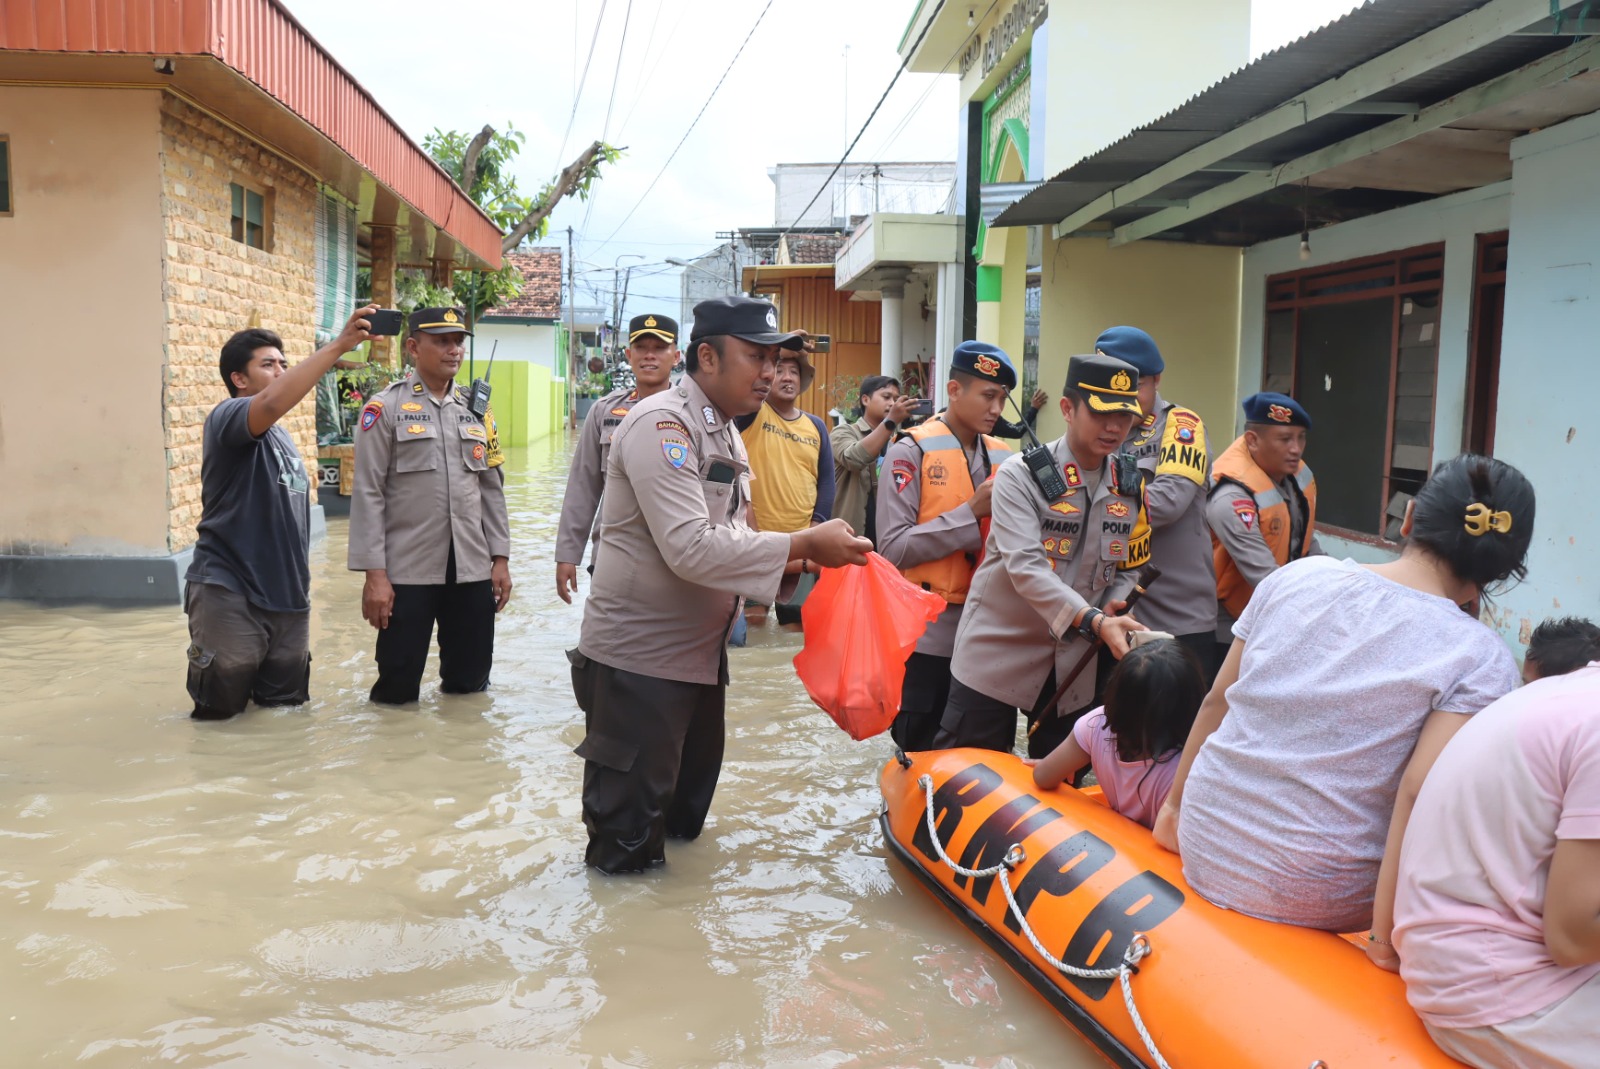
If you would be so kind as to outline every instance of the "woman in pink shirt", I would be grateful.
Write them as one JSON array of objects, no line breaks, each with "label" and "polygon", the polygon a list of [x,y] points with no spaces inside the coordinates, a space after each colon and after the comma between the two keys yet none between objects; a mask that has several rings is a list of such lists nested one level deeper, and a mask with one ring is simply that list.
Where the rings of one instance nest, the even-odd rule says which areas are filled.
[{"label": "woman in pink shirt", "polygon": [[1089,765],[1111,808],[1146,827],[1151,827],[1171,786],[1181,750],[1206,691],[1200,665],[1193,654],[1180,643],[1167,639],[1135,647],[1119,661],[1107,681],[1104,706],[1080,718],[1069,737],[1033,767],[1036,785],[1051,790]]},{"label": "woman in pink shirt", "polygon": [[1455,1058],[1484,1069],[1537,1069],[1600,1064],[1600,825],[1600,663],[1570,674],[1542,679],[1500,699],[1466,723],[1440,754],[1416,801],[1400,857],[1393,938],[1411,1002],[1442,1049]]}]

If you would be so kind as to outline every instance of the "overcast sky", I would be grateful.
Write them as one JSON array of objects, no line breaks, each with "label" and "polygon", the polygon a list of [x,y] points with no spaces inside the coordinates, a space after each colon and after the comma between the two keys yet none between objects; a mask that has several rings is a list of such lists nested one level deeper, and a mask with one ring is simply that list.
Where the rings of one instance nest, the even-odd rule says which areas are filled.
[{"label": "overcast sky", "polygon": [[[664,0],[387,0],[285,0],[289,9],[417,142],[436,127],[468,131],[509,122],[528,136],[517,173],[524,191],[535,191],[596,137],[627,148],[625,157],[607,170],[588,203],[572,200],[557,207],[546,244],[575,231],[580,304],[610,293],[612,266],[637,264],[628,304],[676,307],[679,269],[663,265],[664,257],[692,257],[717,245],[716,232],[773,222],[773,188],[766,169],[777,162],[836,162],[888,85],[899,63],[896,48],[916,0]],[[900,78],[852,154],[851,160],[954,160],[957,129],[956,76],[906,74]],[[1280,46],[1352,9],[1352,0],[1255,0],[1251,35],[1254,55]],[[711,102],[669,168],[662,168],[708,98]],[[731,69],[728,64],[748,34],[751,40]]]}]

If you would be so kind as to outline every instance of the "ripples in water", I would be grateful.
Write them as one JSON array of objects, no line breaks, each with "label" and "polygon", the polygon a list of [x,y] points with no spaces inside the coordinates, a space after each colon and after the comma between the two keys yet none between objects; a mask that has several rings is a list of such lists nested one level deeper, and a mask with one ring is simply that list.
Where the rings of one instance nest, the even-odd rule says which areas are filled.
[{"label": "ripples in water", "polygon": [[1011,1066],[1101,1064],[1050,1010],[886,858],[875,822],[884,741],[855,744],[809,704],[789,667],[800,637],[765,628],[734,656],[726,766],[707,830],[695,844],[671,844],[666,869],[640,877],[605,880],[582,867],[580,717],[572,702],[564,648],[574,643],[581,610],[555,599],[550,549],[568,454],[565,443],[514,453],[509,486],[517,595],[499,622],[493,693],[445,698],[429,683],[417,708],[370,706],[372,632],[359,618],[360,577],[343,569],[347,523],[336,519],[312,555],[314,700],[299,710],[255,710],[228,724],[191,724],[183,690],[184,617],[176,607],[114,610],[0,603],[0,931],[5,1065],[358,1067]]}]

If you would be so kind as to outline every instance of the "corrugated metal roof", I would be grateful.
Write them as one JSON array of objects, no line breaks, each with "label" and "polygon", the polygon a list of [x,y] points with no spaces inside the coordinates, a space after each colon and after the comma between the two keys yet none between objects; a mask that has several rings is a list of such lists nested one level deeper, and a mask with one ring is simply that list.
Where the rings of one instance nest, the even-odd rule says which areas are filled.
[{"label": "corrugated metal roof", "polygon": [[[1342,17],[1250,63],[1164,115],[1062,171],[1000,215],[999,226],[1054,224],[1125,184],[1316,87],[1484,5],[1488,0],[1370,0]],[[1370,100],[1412,103],[1426,106],[1570,45],[1570,37],[1521,36],[1505,38],[1373,95]],[[1391,120],[1394,116],[1335,113],[1262,142],[1248,151],[1250,162],[1283,163]],[[1182,200],[1233,179],[1233,174],[1203,171],[1184,176],[1151,196],[1165,200]],[[1152,213],[1155,208],[1129,204],[1103,214],[1099,220],[1119,226]]]},{"label": "corrugated metal roof", "polygon": [[461,245],[489,264],[499,265],[501,232],[332,56],[275,0],[4,0],[0,5],[0,49],[24,51],[212,56],[261,89],[347,154],[353,161]]}]

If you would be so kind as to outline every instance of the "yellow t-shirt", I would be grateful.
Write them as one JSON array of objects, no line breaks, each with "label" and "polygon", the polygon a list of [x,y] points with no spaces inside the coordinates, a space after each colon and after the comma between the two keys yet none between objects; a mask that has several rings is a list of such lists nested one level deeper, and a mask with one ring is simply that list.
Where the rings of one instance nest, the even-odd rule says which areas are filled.
[{"label": "yellow t-shirt", "polygon": [[761,530],[790,533],[810,527],[817,506],[820,459],[824,434],[815,418],[802,411],[794,420],[786,420],[764,401],[752,423],[741,431],[748,454],[754,480],[751,487],[752,501],[757,523]]}]

